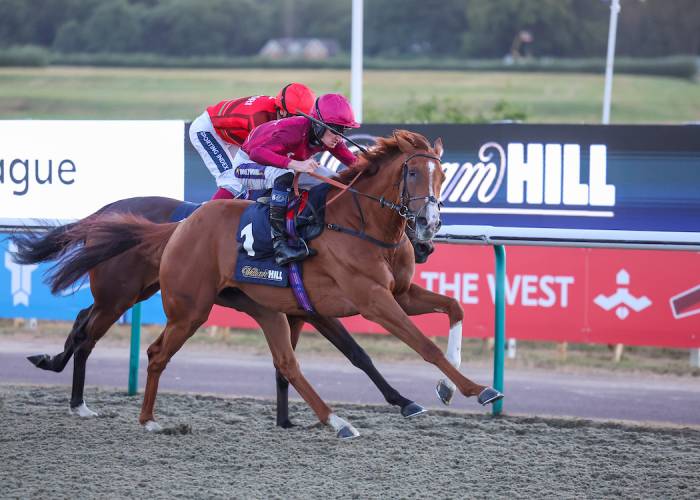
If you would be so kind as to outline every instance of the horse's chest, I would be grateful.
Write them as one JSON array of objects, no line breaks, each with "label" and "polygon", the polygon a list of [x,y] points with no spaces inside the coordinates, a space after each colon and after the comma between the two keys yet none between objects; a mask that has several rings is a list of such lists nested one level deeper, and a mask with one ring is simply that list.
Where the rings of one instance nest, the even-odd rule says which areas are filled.
[{"label": "horse's chest", "polygon": [[400,272],[394,276],[394,285],[392,291],[392,295],[400,295],[406,292],[410,286],[411,282],[411,276],[406,273]]}]

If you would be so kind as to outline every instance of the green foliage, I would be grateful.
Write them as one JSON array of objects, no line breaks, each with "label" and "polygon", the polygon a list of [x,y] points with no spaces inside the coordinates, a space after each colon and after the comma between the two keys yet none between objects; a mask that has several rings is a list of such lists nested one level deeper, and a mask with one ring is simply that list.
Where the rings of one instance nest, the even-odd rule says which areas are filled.
[{"label": "green foliage", "polygon": [[413,94],[404,107],[397,112],[396,117],[399,122],[404,123],[458,123],[462,124],[479,123],[487,123],[509,121],[516,121],[521,122],[527,120],[527,113],[521,107],[500,99],[488,112],[476,111],[471,110],[461,102],[451,98],[438,98],[434,96],[427,100],[419,101]]},{"label": "green foliage", "polygon": [[465,55],[483,57],[501,57],[510,53],[514,38],[520,31],[527,30],[534,38],[533,42],[522,50],[526,53],[559,57],[568,56],[587,57],[604,54],[607,40],[607,21],[609,17],[609,9],[601,2],[573,0],[539,0],[535,2],[527,0],[502,0],[485,2],[477,0],[470,0],[466,8],[470,30],[464,34],[462,49]]},{"label": "green foliage", "polygon": [[[31,44],[66,52],[103,53],[107,52],[148,53],[182,57],[201,56],[253,56],[268,39],[286,36],[303,37],[324,37],[337,40],[345,53],[350,50],[351,1],[345,0],[0,0],[0,47]],[[520,47],[522,53],[538,57],[597,58],[605,56],[610,4],[596,0],[372,0],[365,2],[364,52],[366,56],[390,59],[403,57],[434,58],[500,58],[510,53],[516,35],[524,29],[532,33],[533,41]],[[677,54],[700,54],[700,0],[624,0],[619,22],[617,54],[631,57],[656,57]]]},{"label": "green foliage", "polygon": [[[235,57],[219,55],[196,56],[171,56],[148,53],[128,53],[106,52],[94,53],[74,52],[67,48],[66,52],[49,53],[43,49],[44,58],[54,65],[173,68],[278,68],[301,69],[347,69],[350,64],[348,56],[339,56],[323,60],[297,60],[291,59],[275,60],[258,57]],[[605,59],[556,59],[550,58],[530,59],[507,65],[502,59],[481,60],[410,58],[383,58],[369,57],[364,60],[365,69],[397,70],[531,72],[576,73],[604,74]],[[700,59],[692,56],[676,56],[672,57],[643,59],[617,58],[615,65],[615,74],[644,74],[684,78],[692,80],[697,79],[700,72]]]},{"label": "green foliage", "polygon": [[24,45],[22,46],[14,46],[4,49],[0,49],[0,67],[5,66],[19,67],[44,66],[48,65],[49,61],[49,53],[45,48],[32,45]]},{"label": "green foliage", "polygon": [[128,67],[163,68],[204,68],[225,69],[260,68],[319,69],[346,69],[349,65],[349,60],[345,57],[333,58],[326,60],[275,60],[258,57],[233,57],[218,55],[199,56],[195,55],[186,57],[171,56],[149,53],[52,53],[51,58],[51,64],[66,66]]},{"label": "green foliage", "polygon": [[78,32],[78,38],[83,41],[85,52],[127,52],[136,50],[140,47],[143,34],[143,27],[140,22],[143,15],[139,6],[132,6],[125,0],[110,0],[110,2],[104,3],[97,7],[90,17]]}]

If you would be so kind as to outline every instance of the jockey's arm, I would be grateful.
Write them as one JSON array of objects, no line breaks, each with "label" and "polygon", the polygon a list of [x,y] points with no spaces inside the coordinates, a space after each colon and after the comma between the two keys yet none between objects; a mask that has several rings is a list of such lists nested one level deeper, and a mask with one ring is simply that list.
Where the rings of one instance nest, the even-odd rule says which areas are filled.
[{"label": "jockey's arm", "polygon": [[343,141],[340,141],[334,148],[329,150],[330,153],[343,164],[349,167],[355,162],[357,161],[357,157],[352,153]]},{"label": "jockey's arm", "polygon": [[287,169],[291,160],[287,153],[294,151],[298,143],[298,139],[294,133],[285,129],[284,127],[280,127],[271,135],[251,149],[248,153],[251,160],[261,165],[278,167]]},{"label": "jockey's arm", "polygon": [[279,168],[287,168],[291,159],[285,155],[284,149],[283,145],[273,144],[266,144],[260,145],[250,150],[249,155],[251,160],[261,165],[278,167]]}]

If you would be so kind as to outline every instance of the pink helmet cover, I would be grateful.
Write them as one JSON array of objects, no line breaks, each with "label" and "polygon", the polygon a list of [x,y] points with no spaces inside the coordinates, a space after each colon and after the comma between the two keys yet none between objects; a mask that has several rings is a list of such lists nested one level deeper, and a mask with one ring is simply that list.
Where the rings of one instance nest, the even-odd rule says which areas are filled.
[{"label": "pink helmet cover", "polygon": [[317,99],[315,104],[312,109],[311,116],[328,124],[332,124],[339,125],[350,128],[359,128],[360,124],[355,121],[354,115],[350,104],[346,98],[340,94],[324,94]]}]

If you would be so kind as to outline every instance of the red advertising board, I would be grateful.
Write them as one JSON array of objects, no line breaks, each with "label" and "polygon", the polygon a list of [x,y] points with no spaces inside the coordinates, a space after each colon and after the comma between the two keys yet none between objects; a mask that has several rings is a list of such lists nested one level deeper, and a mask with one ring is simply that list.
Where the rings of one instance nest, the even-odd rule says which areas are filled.
[{"label": "red advertising board", "polygon": [[[511,246],[507,248],[506,319],[506,334],[509,339],[628,344],[685,348],[700,347],[700,252],[654,251]],[[430,290],[457,298],[461,302],[465,312],[463,336],[481,338],[493,336],[494,312],[494,256],[492,247],[440,244],[426,264],[417,265],[414,282]],[[215,307],[208,324],[255,329],[256,325],[248,316]],[[428,336],[447,336],[448,322],[445,314],[431,314],[414,318],[416,325]],[[358,316],[342,320],[351,332],[366,333],[385,333],[379,326]]]}]

